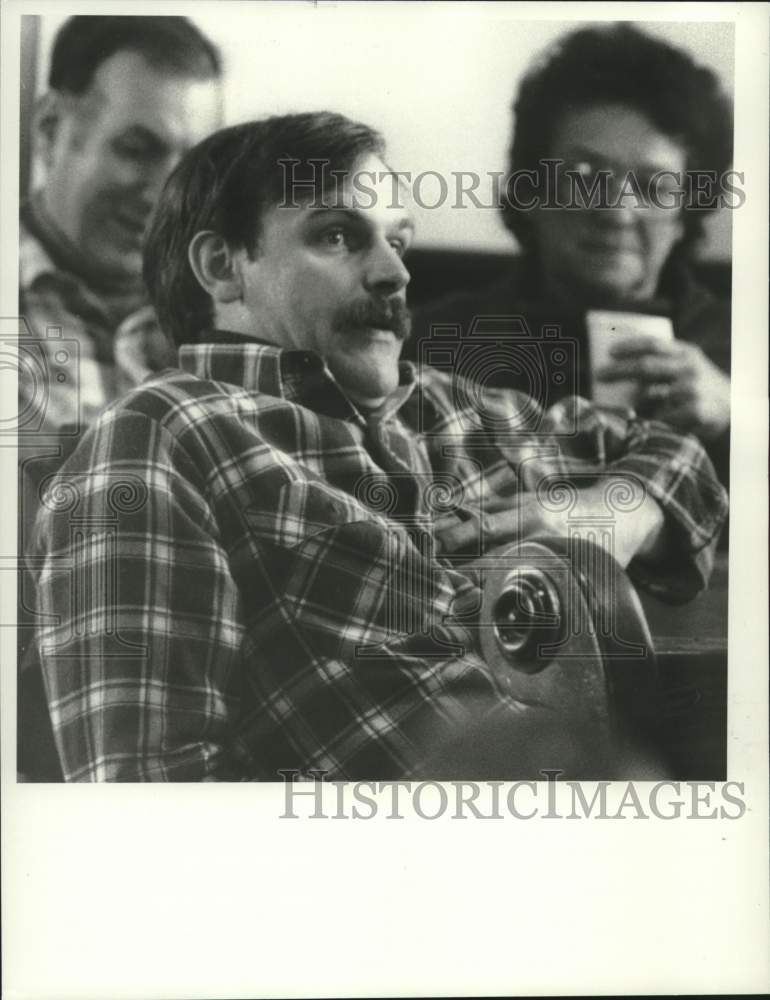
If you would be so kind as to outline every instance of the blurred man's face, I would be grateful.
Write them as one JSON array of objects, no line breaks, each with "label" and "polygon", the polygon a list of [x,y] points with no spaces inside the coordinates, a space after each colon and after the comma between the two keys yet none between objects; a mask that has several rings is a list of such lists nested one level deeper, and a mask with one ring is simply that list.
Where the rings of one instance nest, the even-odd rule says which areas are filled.
[{"label": "blurred man's face", "polygon": [[412,239],[413,225],[403,190],[394,198],[393,175],[380,159],[372,155],[359,160],[352,171],[372,194],[357,191],[349,175],[337,193],[324,195],[322,205],[270,208],[265,214],[254,261],[242,251],[243,305],[250,333],[285,347],[320,353],[342,388],[357,402],[377,404],[399,384],[398,360],[404,338],[410,332],[405,290],[410,276],[401,259]]},{"label": "blurred man's face", "polygon": [[[630,196],[622,207],[545,210],[533,211],[532,220],[547,291],[560,298],[586,307],[649,298],[655,294],[663,267],[683,232],[681,209],[641,206]],[[613,170],[619,182],[632,170],[645,191],[650,177],[661,171],[683,172],[687,166],[684,147],[662,133],[641,113],[623,105],[608,104],[592,106],[565,113],[556,127],[548,155],[566,161],[564,169],[576,168],[590,175],[591,168]],[[660,196],[664,204],[670,199]]]},{"label": "blurred man's face", "polygon": [[43,194],[45,209],[58,229],[74,243],[94,266],[121,279],[141,276],[143,236],[163,183],[182,155],[221,124],[221,97],[218,82],[175,75],[151,66],[140,54],[122,50],[99,65],[89,91],[77,97],[57,95],[54,123],[45,149],[47,176]]}]

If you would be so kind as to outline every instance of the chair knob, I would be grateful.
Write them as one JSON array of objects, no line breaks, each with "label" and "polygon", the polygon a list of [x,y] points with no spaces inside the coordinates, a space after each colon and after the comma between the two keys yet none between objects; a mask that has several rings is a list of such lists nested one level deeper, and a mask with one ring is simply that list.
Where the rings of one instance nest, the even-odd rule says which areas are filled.
[{"label": "chair knob", "polygon": [[496,642],[513,667],[526,673],[535,673],[545,668],[554,657],[537,652],[545,645],[553,645],[558,639],[562,611],[558,591],[547,574],[537,567],[522,565],[511,570],[503,582],[492,610],[493,629]]}]

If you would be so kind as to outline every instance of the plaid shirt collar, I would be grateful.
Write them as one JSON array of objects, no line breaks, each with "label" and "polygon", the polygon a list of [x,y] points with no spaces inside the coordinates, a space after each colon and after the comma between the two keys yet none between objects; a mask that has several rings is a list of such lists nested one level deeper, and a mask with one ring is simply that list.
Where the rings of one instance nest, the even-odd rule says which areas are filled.
[{"label": "plaid shirt collar", "polygon": [[379,422],[392,418],[409,400],[417,384],[416,370],[412,362],[400,362],[399,367],[399,385],[375,414],[366,414],[350,400],[329,369],[321,356],[314,352],[284,349],[243,335],[218,331],[214,342],[202,344],[184,344],[179,351],[179,365],[181,369],[199,378],[241,386],[246,390],[281,398],[324,415],[365,424],[375,420]]}]

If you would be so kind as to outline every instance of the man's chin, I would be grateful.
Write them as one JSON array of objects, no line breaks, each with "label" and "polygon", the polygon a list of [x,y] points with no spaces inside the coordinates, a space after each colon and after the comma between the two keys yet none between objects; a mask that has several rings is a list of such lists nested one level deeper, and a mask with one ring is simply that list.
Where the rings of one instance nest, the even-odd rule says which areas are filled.
[{"label": "man's chin", "polygon": [[378,352],[351,351],[350,353],[338,354],[328,359],[329,367],[337,380],[346,392],[357,402],[373,404],[379,403],[396,389],[399,383],[398,354],[391,351],[383,356],[378,356]]},{"label": "man's chin", "polygon": [[645,284],[645,274],[639,269],[614,269],[597,270],[582,275],[574,284],[588,306],[609,305],[635,299],[640,296],[640,290]]},{"label": "man's chin", "polygon": [[97,246],[89,248],[88,256],[92,263],[94,270],[117,281],[131,282],[142,280],[142,250],[134,245],[124,247],[111,244],[107,246]]}]

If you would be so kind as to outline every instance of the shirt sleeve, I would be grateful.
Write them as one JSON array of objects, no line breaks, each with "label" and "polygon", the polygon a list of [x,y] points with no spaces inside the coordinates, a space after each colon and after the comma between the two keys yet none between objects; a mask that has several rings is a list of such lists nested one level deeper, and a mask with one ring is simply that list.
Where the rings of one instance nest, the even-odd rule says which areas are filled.
[{"label": "shirt sleeve", "polygon": [[[464,379],[423,372],[421,379],[421,402],[430,434],[431,459],[436,468],[446,468],[449,453],[453,470],[464,477],[468,510],[461,519],[477,519],[479,543],[468,556],[482,555],[484,513],[514,509],[518,493],[527,492],[558,504],[568,504],[577,489],[606,483],[607,510],[596,513],[612,520],[612,504],[628,512],[627,501],[647,495],[657,503],[665,518],[666,552],[652,562],[634,558],[627,569],[636,584],[671,602],[689,600],[706,587],[713,567],[714,550],[728,511],[728,498],[701,443],[694,436],[681,434],[663,424],[638,419],[633,411],[604,410],[577,396],[567,397],[546,409],[533,399],[514,390],[470,388]],[[458,515],[450,514],[438,528],[438,538],[452,535]],[[510,542],[518,540],[514,518]],[[564,506],[562,521],[569,521],[569,511]],[[497,535],[493,544],[503,544]]]},{"label": "shirt sleeve", "polygon": [[[527,461],[520,461],[523,446],[504,443],[500,447],[517,465],[519,487],[528,490],[542,489],[544,483],[572,478],[578,487],[606,479],[609,486],[630,476],[659,506],[665,517],[667,553],[653,565],[634,559],[627,570],[636,583],[670,601],[688,601],[707,586],[713,566],[714,549],[728,512],[728,499],[702,444],[693,435],[683,435],[660,423],[637,419],[632,411],[622,412],[601,409],[578,397],[569,397],[544,412],[537,437],[540,447],[533,447]],[[609,490],[607,496],[609,514],[613,503],[623,504],[623,494]],[[542,443],[551,441],[551,451]]]},{"label": "shirt sleeve", "polygon": [[208,776],[232,776],[226,748],[238,701],[238,666],[242,634],[236,592],[204,493],[196,487],[197,474],[167,431],[141,414],[123,413],[115,420],[105,416],[45,492],[37,532],[37,609],[43,623],[37,630],[38,650],[56,744],[66,781],[196,780]]}]

